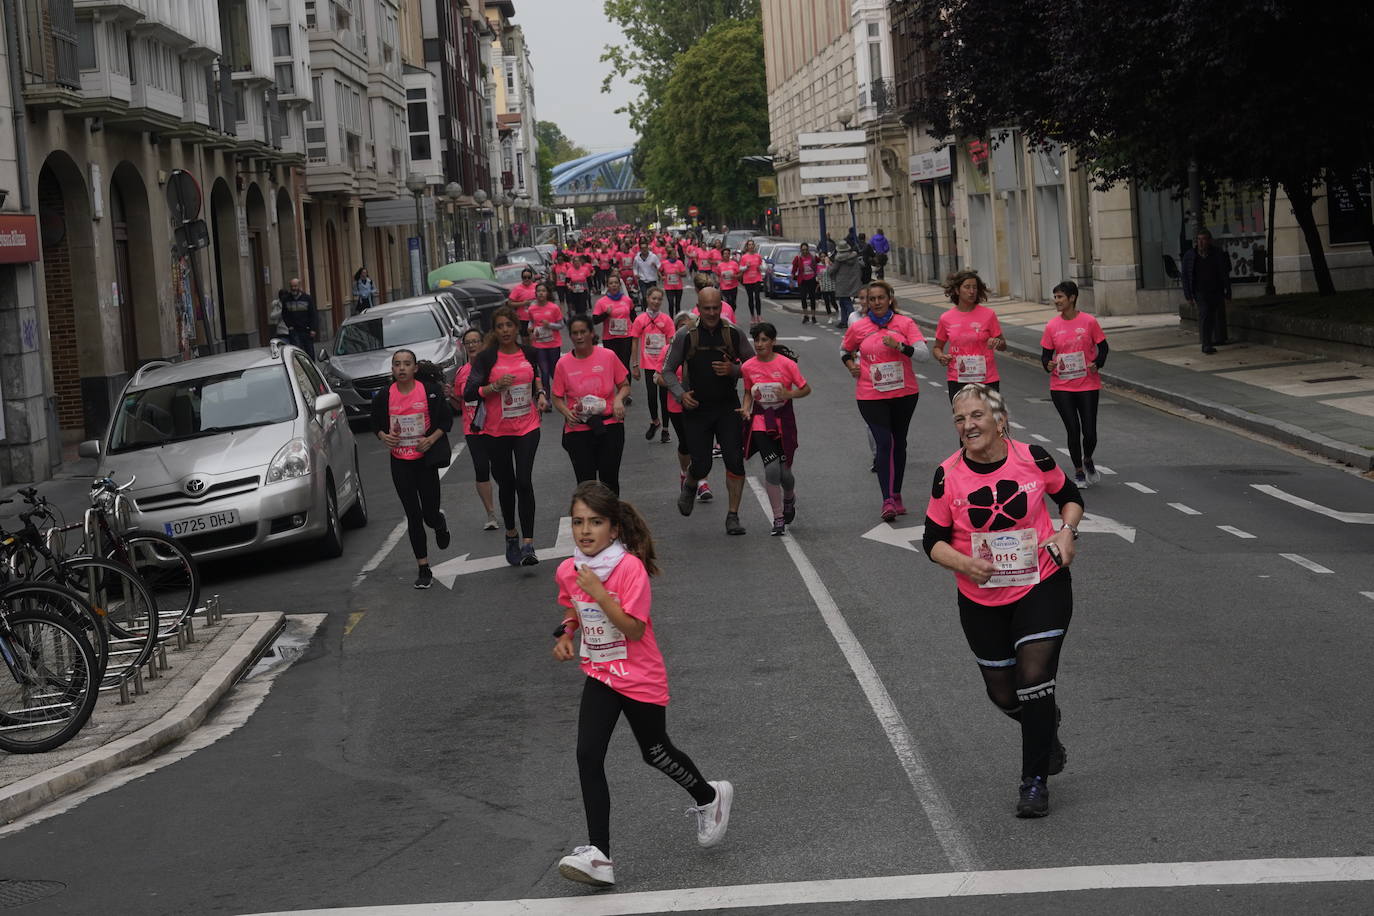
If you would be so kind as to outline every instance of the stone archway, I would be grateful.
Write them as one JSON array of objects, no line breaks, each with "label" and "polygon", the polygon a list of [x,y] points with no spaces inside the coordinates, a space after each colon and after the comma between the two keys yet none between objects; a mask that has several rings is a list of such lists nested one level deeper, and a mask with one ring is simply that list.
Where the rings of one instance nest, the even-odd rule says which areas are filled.
[{"label": "stone archway", "polygon": [[[238,225],[238,212],[234,194],[225,178],[218,178],[212,188],[210,198],[210,223],[216,280],[215,322],[228,349],[238,349],[245,345],[241,331],[242,327],[236,312],[244,300],[242,263]],[[230,320],[230,312],[235,312],[234,321]]]},{"label": "stone archway", "polygon": [[[115,284],[111,291],[112,309],[116,311],[122,352],[122,368],[132,374],[142,362],[161,357],[163,352],[157,278],[153,269],[152,228],[146,186],[136,166],[125,160],[116,166],[111,176],[109,194],[109,221],[113,244]],[[119,301],[114,301],[117,288]]]},{"label": "stone archway", "polygon": [[257,337],[260,345],[267,345],[270,335],[267,325],[268,305],[274,293],[272,289],[274,281],[281,278],[272,278],[266,245],[268,240],[267,210],[263,194],[257,183],[253,182],[248,185],[245,196],[245,210],[249,255],[249,285],[250,293],[243,305],[246,310],[251,308],[258,331]]}]

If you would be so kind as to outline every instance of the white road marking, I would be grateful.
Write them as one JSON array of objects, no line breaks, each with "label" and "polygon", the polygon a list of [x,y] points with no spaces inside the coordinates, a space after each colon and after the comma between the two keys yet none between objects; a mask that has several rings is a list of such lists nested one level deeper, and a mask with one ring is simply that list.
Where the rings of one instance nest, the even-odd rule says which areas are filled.
[{"label": "white road marking", "polygon": [[1196,516],[1202,514],[1201,512],[1190,507],[1185,504],[1170,502],[1169,506],[1186,515]]},{"label": "white road marking", "polygon": [[1112,476],[1117,476],[1117,472],[1114,470],[1102,464],[1096,464],[1095,466],[1096,470],[1105,475]]},{"label": "white road marking", "polygon": [[1082,517],[1078,528],[1080,533],[1092,533],[1115,534],[1130,543],[1134,543],[1136,536],[1136,528],[1122,524],[1110,518],[1096,514],[1085,513]]},{"label": "white road marking", "polygon": [[1334,571],[1300,555],[1289,553],[1281,553],[1280,556],[1291,561],[1298,565],[1303,567],[1314,573],[1323,574],[1334,574]]},{"label": "white road marking", "polygon": [[1020,430],[1025,430],[1025,426],[1015,421],[1010,421],[1010,425],[1015,429]]},{"label": "white road marking", "polygon": [[[435,565],[432,572],[436,581],[448,588],[453,588],[456,578],[463,575],[503,568],[509,565],[504,555],[471,559],[466,553]],[[572,555],[574,545],[571,528],[571,517],[562,517],[558,522],[556,540],[552,547],[538,549],[537,553],[542,561],[567,557]]]},{"label": "white road marking", "polygon": [[1352,512],[1334,509],[1294,495],[1274,486],[1265,484],[1251,484],[1253,488],[1284,501],[1308,510],[1348,524],[1374,524],[1374,513],[1358,512]]},{"label": "white road marking", "polygon": [[[1051,441],[1049,438],[1037,433],[1032,433],[1031,437],[1042,443],[1047,443]],[[1067,449],[1063,451],[1067,453]]]},{"label": "white road marking", "polygon": [[[549,898],[398,905],[292,911],[294,916],[400,916],[422,912],[431,916],[620,916],[667,912],[698,912],[732,909],[1011,895],[1066,893],[1089,890],[1120,890],[1153,888],[1243,886],[1374,881],[1374,856],[1348,857],[1238,860],[1078,866],[976,872],[972,871],[693,888]],[[258,916],[287,916],[286,911]]]},{"label": "white road marking", "polygon": [[1369,599],[1374,600],[1374,591],[1363,591],[1359,594]]},{"label": "white road marking", "polygon": [[[898,758],[940,845],[948,860],[955,869],[968,869],[977,863],[972,848],[914,738],[863,647],[849,626],[824,582],[796,540],[790,536],[783,536],[784,545],[828,628],[853,672]],[[772,510],[764,487],[752,475],[748,480],[766,517],[772,519]]]},{"label": "white road marking", "polygon": [[[370,572],[376,569],[386,558],[405,534],[407,527],[407,521],[403,518],[388,535],[376,552],[361,569],[353,581],[353,587],[357,588],[366,578]],[[466,441],[458,443],[453,449],[451,460],[449,465],[439,470],[439,476],[441,480],[445,476],[449,469],[453,467],[466,445]]]},{"label": "white road marking", "polygon": [[918,552],[913,543],[923,538],[924,526],[918,525],[902,528],[896,528],[887,522],[882,522],[865,533],[862,537],[911,551]]},{"label": "white road marking", "polygon": [[919,380],[928,380],[926,376],[924,374],[920,373],[916,373]]},{"label": "white road marking", "polygon": [[1132,481],[1125,484],[1125,485],[1142,493],[1147,494],[1155,494],[1157,491],[1141,483]]},{"label": "white road marking", "polygon": [[1257,536],[1234,527],[1226,525],[1218,525],[1217,528],[1223,531],[1243,539],[1255,539]]}]

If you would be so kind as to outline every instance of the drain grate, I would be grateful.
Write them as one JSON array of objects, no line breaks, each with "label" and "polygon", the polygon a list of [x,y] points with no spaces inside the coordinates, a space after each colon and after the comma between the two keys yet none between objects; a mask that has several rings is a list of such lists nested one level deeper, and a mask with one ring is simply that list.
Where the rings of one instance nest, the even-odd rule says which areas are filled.
[{"label": "drain grate", "polygon": [[35,880],[0,879],[0,909],[15,908],[56,895],[66,889],[66,884],[57,881]]},{"label": "drain grate", "polygon": [[1363,380],[1361,376],[1353,375],[1342,375],[1338,376],[1306,379],[1302,380],[1306,383],[1313,384],[1358,380]]}]

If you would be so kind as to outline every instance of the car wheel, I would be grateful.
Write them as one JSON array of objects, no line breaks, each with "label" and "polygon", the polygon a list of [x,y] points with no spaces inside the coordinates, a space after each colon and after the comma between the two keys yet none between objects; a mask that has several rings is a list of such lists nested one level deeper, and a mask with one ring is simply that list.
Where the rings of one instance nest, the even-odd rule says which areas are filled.
[{"label": "car wheel", "polygon": [[343,554],[343,532],[339,516],[337,498],[332,481],[327,484],[326,503],[326,529],[320,540],[319,547],[321,556],[325,558],[337,558]]},{"label": "car wheel", "polygon": [[364,485],[360,474],[355,454],[355,478],[357,489],[357,498],[355,503],[343,517],[343,524],[349,528],[364,528],[368,522],[368,512]]}]

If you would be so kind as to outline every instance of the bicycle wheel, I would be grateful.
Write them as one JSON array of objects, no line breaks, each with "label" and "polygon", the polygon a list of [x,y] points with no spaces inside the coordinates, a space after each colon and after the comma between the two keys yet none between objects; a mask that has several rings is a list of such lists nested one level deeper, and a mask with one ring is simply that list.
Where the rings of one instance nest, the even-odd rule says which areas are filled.
[{"label": "bicycle wheel", "polygon": [[107,667],[110,648],[108,631],[102,618],[80,593],[54,583],[23,580],[0,587],[0,609],[12,612],[34,609],[46,610],[60,615],[81,634],[95,652],[97,661],[97,680],[103,679]]},{"label": "bicycle wheel", "polygon": [[[94,649],[62,614],[35,607],[10,612],[4,609],[9,600],[0,595],[0,714],[0,750],[16,753],[37,753],[55,749],[73,737],[87,723],[97,699],[99,679]],[[53,598],[58,607],[67,600],[59,594]]]},{"label": "bicycle wheel", "polygon": [[140,530],[121,537],[112,544],[105,557],[131,567],[140,576],[158,607],[160,637],[165,637],[175,632],[199,605],[200,581],[198,566],[189,552],[179,541],[166,535]]},{"label": "bicycle wheel", "polygon": [[121,564],[98,558],[82,556],[63,559],[59,568],[44,570],[40,581],[53,581],[74,590],[86,598],[101,617],[110,634],[110,651],[105,678],[116,683],[129,679],[152,655],[157,643],[158,631],[157,605],[136,572]]}]

